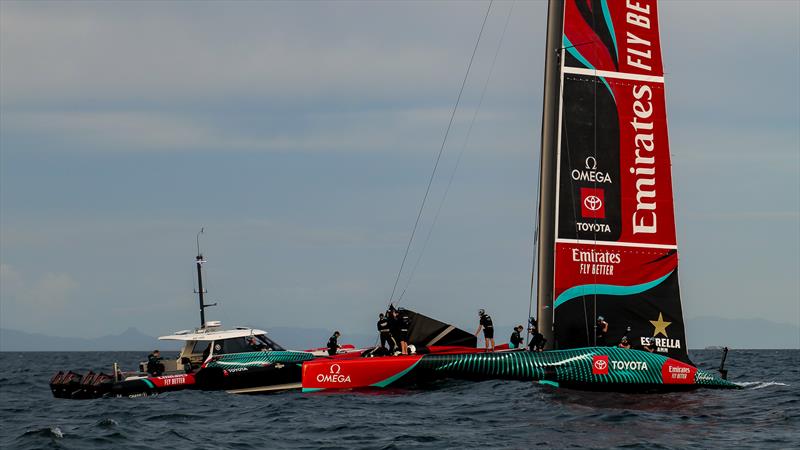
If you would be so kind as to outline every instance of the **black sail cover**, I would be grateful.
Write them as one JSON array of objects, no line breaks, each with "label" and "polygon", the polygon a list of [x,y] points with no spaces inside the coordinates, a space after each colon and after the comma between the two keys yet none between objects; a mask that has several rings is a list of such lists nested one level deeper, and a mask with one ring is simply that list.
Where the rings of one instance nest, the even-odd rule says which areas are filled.
[{"label": "black sail cover", "polygon": [[[658,353],[688,362],[678,279],[678,262],[663,74],[656,0],[565,0],[560,70],[561,75],[556,189],[553,323],[556,348],[564,349],[597,345],[617,345],[625,335],[636,349],[652,343]],[[598,340],[597,317],[603,316],[609,331]]]},{"label": "black sail cover", "polygon": [[473,348],[477,346],[477,338],[474,334],[469,333],[450,324],[442,322],[424,315],[402,307],[400,310],[401,315],[406,315],[410,318],[409,339],[409,343],[418,346],[461,346]]}]

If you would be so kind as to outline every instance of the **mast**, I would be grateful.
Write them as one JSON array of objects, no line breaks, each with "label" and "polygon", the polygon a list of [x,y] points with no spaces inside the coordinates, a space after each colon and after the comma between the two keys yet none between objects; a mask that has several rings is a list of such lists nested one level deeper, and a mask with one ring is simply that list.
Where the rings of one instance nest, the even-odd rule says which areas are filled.
[{"label": "mast", "polygon": [[544,83],[544,92],[541,141],[539,203],[537,297],[537,318],[539,331],[547,340],[548,349],[554,345],[553,333],[553,305],[555,233],[556,157],[558,126],[558,109],[560,89],[560,57],[564,0],[549,0],[548,10]]}]

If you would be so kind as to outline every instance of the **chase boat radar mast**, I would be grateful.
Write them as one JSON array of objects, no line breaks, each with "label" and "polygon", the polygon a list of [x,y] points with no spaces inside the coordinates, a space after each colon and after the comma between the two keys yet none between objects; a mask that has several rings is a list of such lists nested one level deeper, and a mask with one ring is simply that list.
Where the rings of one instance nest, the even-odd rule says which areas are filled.
[{"label": "chase boat radar mast", "polygon": [[200,313],[200,328],[202,329],[206,327],[205,316],[204,312],[205,308],[216,306],[218,303],[206,304],[204,302],[204,294],[208,292],[203,290],[202,271],[202,265],[206,262],[200,250],[199,239],[200,235],[204,232],[204,227],[201,227],[201,229],[197,234],[196,238],[197,248],[197,255],[195,260],[198,280],[198,290],[194,292],[198,294]]}]

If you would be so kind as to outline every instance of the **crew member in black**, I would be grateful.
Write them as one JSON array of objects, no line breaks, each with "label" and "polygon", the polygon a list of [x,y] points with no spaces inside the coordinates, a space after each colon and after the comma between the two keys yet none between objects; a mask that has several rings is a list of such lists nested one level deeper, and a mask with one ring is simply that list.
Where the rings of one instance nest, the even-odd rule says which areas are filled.
[{"label": "crew member in black", "polygon": [[535,351],[539,352],[543,351],[545,345],[547,340],[542,334],[538,332],[535,320],[530,322],[531,324],[529,327],[528,332],[531,336],[528,346],[529,351]]},{"label": "crew member in black", "polygon": [[327,343],[328,353],[331,356],[335,355],[340,347],[338,343],[338,339],[341,335],[339,331],[335,331]]},{"label": "crew member in black", "polygon": [[396,317],[399,316],[398,320],[399,324],[400,342],[401,352],[404,356],[408,354],[408,345],[410,329],[411,322],[407,313],[404,309],[402,313],[396,312]]},{"label": "crew member in black", "polygon": [[493,331],[494,333],[493,323],[491,318],[483,309],[479,309],[479,326],[475,334],[476,337],[480,332],[482,328],[484,332],[485,343],[485,347],[487,351],[494,351],[495,343],[494,345]]},{"label": "crew member in black", "polygon": [[400,351],[399,345],[400,345],[402,335],[401,330],[401,322],[399,314],[397,310],[392,307],[388,311],[388,318],[390,333],[394,347],[392,353],[395,354]]},{"label": "crew member in black", "polygon": [[165,367],[162,361],[159,350],[155,350],[150,354],[148,355],[147,370],[148,374],[152,376],[159,376],[163,374],[165,370]]},{"label": "crew member in black", "polygon": [[607,346],[606,340],[606,336],[608,332],[609,324],[610,323],[606,322],[603,316],[598,316],[596,323],[596,344],[594,345],[601,346]]},{"label": "crew member in black", "polygon": [[379,314],[379,319],[377,323],[377,328],[379,332],[380,336],[380,343],[381,347],[386,348],[386,344],[388,343],[388,352],[393,353],[396,346],[391,334],[390,323],[388,319],[383,313]]},{"label": "crew member in black", "polygon": [[512,349],[520,348],[521,344],[523,340],[521,336],[521,331],[524,329],[522,325],[517,325],[519,326],[514,327],[514,330],[511,335],[509,341],[509,347]]}]

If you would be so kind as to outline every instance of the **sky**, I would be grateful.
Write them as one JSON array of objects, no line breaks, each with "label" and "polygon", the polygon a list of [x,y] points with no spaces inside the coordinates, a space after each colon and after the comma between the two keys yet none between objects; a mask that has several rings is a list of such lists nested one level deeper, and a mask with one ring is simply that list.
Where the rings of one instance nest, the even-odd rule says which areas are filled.
[{"label": "sky", "polygon": [[[155,336],[198,325],[194,262],[198,230],[206,263],[207,300],[220,303],[206,314],[226,325],[322,327],[360,333],[373,331],[377,312],[386,307],[404,251],[487,7],[488,2],[22,2],[0,1],[0,327],[64,336],[91,337],[118,333],[131,326]],[[684,314],[688,317],[756,318],[800,326],[800,1],[661,1],[660,12]],[[541,118],[546,4],[541,1],[498,1],[493,4],[400,286],[404,305],[472,330],[478,308],[486,308],[498,324],[523,323],[528,313]],[[442,208],[427,245],[423,245],[440,203]],[[453,184],[441,204],[451,173]]]}]

